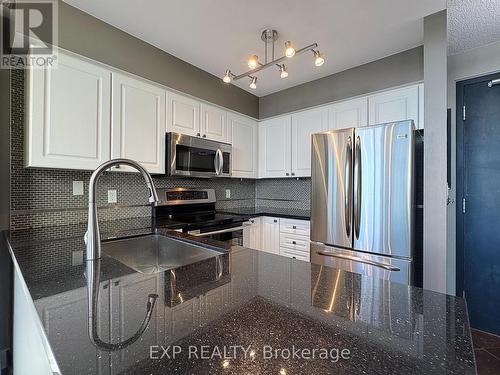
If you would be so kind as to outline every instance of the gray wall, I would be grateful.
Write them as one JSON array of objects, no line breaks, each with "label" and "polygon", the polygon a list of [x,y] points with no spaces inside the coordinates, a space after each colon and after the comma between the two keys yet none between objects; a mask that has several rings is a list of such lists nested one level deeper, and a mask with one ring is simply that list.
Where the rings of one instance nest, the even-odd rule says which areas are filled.
[{"label": "gray wall", "polygon": [[452,187],[449,195],[456,201],[448,206],[448,234],[447,281],[448,289],[454,293],[456,288],[456,204],[460,201],[462,197],[456,197],[456,83],[459,81],[498,72],[500,72],[500,42],[476,48],[456,55],[448,56],[448,108],[451,108],[451,143],[452,147],[451,154],[452,158],[451,162],[452,168]]},{"label": "gray wall", "polygon": [[[210,74],[151,45],[59,0],[59,45],[63,48],[126,71],[160,83],[180,91],[253,117],[258,119],[258,98],[244,90],[232,85],[225,85],[220,78]],[[140,4],[137,4],[138,11],[141,11]],[[180,29],[179,35],[183,34]]]},{"label": "gray wall", "polygon": [[309,82],[259,98],[259,114],[261,119],[277,115],[339,100],[401,85],[423,80],[423,47],[420,46],[385,58],[350,69],[313,81]]},{"label": "gray wall", "polygon": [[447,154],[446,149],[447,133],[447,15],[446,10],[424,17],[424,97],[425,107],[424,112],[425,132],[424,155],[424,265],[424,288],[440,292],[447,292],[446,278],[447,252]]}]

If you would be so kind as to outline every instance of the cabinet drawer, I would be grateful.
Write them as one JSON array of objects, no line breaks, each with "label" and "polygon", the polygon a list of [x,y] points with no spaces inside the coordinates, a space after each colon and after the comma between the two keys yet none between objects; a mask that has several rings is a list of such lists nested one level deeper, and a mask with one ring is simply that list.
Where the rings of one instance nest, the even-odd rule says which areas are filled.
[{"label": "cabinet drawer", "polygon": [[292,249],[284,247],[280,247],[280,255],[287,257],[305,261],[309,262],[310,260],[310,256],[309,252],[305,252]]},{"label": "cabinet drawer", "polygon": [[310,221],[291,219],[280,219],[280,233],[287,233],[305,236],[309,236],[310,232]]},{"label": "cabinet drawer", "polygon": [[292,249],[297,251],[301,251],[305,253],[309,253],[309,236],[303,236],[284,233],[280,233],[280,247],[284,247]]}]

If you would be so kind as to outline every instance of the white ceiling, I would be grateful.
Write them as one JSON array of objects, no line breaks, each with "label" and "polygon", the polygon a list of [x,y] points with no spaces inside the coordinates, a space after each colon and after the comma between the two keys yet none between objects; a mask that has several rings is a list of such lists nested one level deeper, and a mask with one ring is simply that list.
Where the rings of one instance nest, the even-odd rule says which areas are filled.
[{"label": "white ceiling", "polygon": [[500,40],[500,0],[448,0],[448,50],[449,54],[455,54]]},{"label": "white ceiling", "polygon": [[276,56],[282,56],[284,42],[289,39],[299,48],[314,42],[318,42],[320,51],[325,54],[326,63],[320,68],[314,66],[312,54],[304,54],[287,61],[289,78],[280,79],[277,69],[271,68],[258,73],[258,87],[256,91],[248,88],[249,80],[245,78],[234,83],[259,97],[381,58],[423,44],[423,17],[446,8],[446,0],[252,0],[150,0],[146,2],[127,0],[64,0],[68,3],[173,55],[217,76],[222,76],[227,67],[237,74],[247,71],[246,61],[253,52],[263,59],[264,45],[260,38],[261,30],[268,28],[276,28],[281,36],[277,43]]}]

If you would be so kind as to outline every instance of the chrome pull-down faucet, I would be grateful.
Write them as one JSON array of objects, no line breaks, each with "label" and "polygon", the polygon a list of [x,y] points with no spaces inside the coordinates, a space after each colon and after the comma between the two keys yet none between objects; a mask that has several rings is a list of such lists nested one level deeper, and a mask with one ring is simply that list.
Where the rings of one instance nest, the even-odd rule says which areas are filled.
[{"label": "chrome pull-down faucet", "polygon": [[85,235],[86,251],[86,260],[93,260],[101,258],[101,244],[98,220],[96,198],[96,185],[101,174],[106,170],[114,166],[120,165],[124,165],[132,167],[139,171],[143,176],[150,191],[149,202],[152,204],[158,203],[159,199],[151,176],[138,162],[128,159],[112,159],[102,164],[95,170],[91,176],[89,184],[88,220],[88,228]]},{"label": "chrome pull-down faucet", "polygon": [[105,342],[99,337],[98,322],[98,307],[100,284],[101,241],[98,222],[96,198],[96,185],[101,174],[106,170],[116,165],[126,165],[134,168],[141,172],[145,180],[150,192],[149,201],[152,205],[159,201],[151,176],[139,163],[129,159],[113,159],[102,164],[94,171],[90,179],[89,188],[88,229],[85,235],[86,249],[86,270],[87,286],[88,308],[88,332],[90,340],[98,349],[106,351],[113,351],[123,349],[138,340],[148,327],[150,322],[158,295],[149,293],[146,304],[146,314],[139,328],[134,335],[125,340],[115,343],[109,343]]}]

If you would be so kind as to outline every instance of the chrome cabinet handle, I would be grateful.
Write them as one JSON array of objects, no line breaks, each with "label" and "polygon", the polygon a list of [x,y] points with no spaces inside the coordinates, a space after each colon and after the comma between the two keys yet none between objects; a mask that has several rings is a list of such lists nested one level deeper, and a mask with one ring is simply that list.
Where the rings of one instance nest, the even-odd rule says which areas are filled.
[{"label": "chrome cabinet handle", "polygon": [[347,142],[346,152],[345,167],[345,174],[344,172],[345,180],[345,192],[344,207],[345,225],[347,237],[350,238],[351,236],[352,209],[352,205],[350,204],[352,195],[352,139],[349,135]]},{"label": "chrome cabinet handle", "polygon": [[320,251],[315,252],[319,255],[330,257],[338,258],[348,260],[354,261],[371,265],[377,267],[385,269],[391,271],[396,271],[394,272],[400,271],[400,269],[389,264],[373,261],[372,260],[350,255],[340,254],[336,254]]},{"label": "chrome cabinet handle", "polygon": [[362,172],[361,149],[360,139],[359,135],[356,139],[354,161],[354,216],[354,228],[356,239],[358,239],[360,234],[360,221],[361,211],[362,183]]}]

